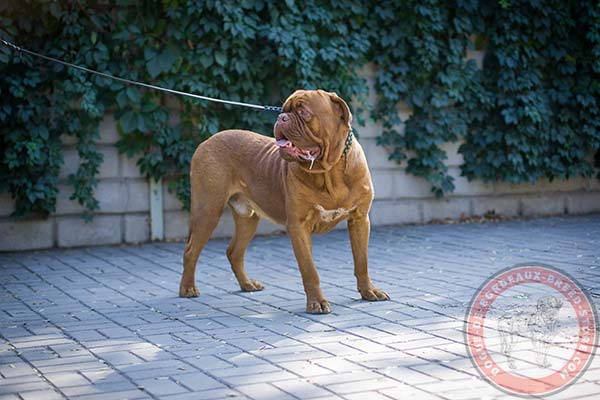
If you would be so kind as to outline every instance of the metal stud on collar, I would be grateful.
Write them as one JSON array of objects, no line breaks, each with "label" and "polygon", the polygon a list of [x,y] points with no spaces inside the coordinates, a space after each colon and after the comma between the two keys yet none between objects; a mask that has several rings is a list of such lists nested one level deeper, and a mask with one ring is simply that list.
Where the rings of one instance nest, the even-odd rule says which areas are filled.
[{"label": "metal stud on collar", "polygon": [[349,150],[352,143],[354,134],[353,133],[352,128],[349,132],[347,137],[345,141],[345,146],[342,154],[342,158],[346,156]]}]

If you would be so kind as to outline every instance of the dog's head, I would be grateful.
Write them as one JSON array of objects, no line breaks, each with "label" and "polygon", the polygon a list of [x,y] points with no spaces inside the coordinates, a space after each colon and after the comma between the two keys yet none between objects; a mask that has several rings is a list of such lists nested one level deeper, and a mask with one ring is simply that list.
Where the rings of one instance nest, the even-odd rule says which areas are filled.
[{"label": "dog's head", "polygon": [[334,93],[326,92],[322,90],[311,91],[305,90],[297,90],[286,101],[274,127],[274,133],[281,157],[287,161],[294,161],[302,163],[307,169],[310,165],[313,158],[321,167],[321,169],[328,170],[340,159],[344,150],[346,139],[351,128],[352,116],[346,102]]},{"label": "dog's head", "polygon": [[551,296],[546,296],[538,299],[536,307],[539,313],[544,319],[552,321],[557,319],[559,311],[562,307],[563,303],[561,299]]}]

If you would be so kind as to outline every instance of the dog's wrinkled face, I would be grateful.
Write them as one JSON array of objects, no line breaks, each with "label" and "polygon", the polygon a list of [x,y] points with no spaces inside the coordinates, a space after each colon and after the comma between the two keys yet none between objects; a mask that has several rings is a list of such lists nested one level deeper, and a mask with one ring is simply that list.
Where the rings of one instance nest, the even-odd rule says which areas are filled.
[{"label": "dog's wrinkled face", "polygon": [[303,163],[306,167],[311,168],[314,160],[320,164],[321,168],[328,169],[339,160],[343,151],[345,141],[351,126],[351,115],[347,104],[334,93],[329,93],[321,90],[311,91],[299,90],[290,96],[286,101],[274,127],[274,134],[281,157],[287,161],[295,161]]}]

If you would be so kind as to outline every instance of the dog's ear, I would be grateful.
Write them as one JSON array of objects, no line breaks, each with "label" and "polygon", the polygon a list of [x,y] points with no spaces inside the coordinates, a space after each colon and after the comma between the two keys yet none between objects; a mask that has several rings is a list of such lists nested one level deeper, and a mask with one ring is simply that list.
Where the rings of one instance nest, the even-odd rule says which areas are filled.
[{"label": "dog's ear", "polygon": [[331,100],[334,105],[339,111],[340,119],[346,124],[344,125],[349,129],[347,130],[351,129],[352,115],[348,106],[346,102],[335,93],[330,91],[329,95]]},{"label": "dog's ear", "polygon": [[555,299],[556,301],[555,308],[559,309],[562,308],[563,304],[563,303],[562,299],[556,298]]},{"label": "dog's ear", "polygon": [[331,168],[334,164],[338,162],[343,153],[347,136],[351,128],[352,116],[349,108],[346,102],[335,93],[318,90],[320,94],[331,101],[331,108],[332,112],[330,117],[328,118],[327,129],[331,129],[328,134],[323,136],[326,144],[323,156],[320,161],[323,168],[327,170]]},{"label": "dog's ear", "polygon": [[282,107],[282,112],[290,112],[291,110],[292,99],[295,97],[300,95],[303,91],[304,90],[297,90],[289,96],[284,103]]}]

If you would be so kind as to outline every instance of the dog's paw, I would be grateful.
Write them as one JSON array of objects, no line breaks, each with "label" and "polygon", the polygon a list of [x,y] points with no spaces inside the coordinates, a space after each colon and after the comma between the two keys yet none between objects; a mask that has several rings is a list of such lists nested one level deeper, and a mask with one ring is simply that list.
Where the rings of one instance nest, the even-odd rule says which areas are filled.
[{"label": "dog's paw", "polygon": [[180,286],[179,295],[181,297],[187,298],[194,297],[198,297],[200,292],[198,288],[194,285],[187,287]]},{"label": "dog's paw", "polygon": [[327,300],[323,299],[324,300],[316,301],[318,300],[312,301],[308,301],[306,309],[306,312],[312,314],[326,314],[331,313],[330,305],[329,304]]},{"label": "dog's paw", "polygon": [[385,291],[377,289],[372,289],[368,290],[360,291],[362,299],[370,301],[381,301],[390,300],[390,297]]},{"label": "dog's paw", "polygon": [[264,289],[264,285],[260,282],[255,280],[249,280],[249,281],[241,285],[241,290],[245,292],[249,292],[260,291]]}]

